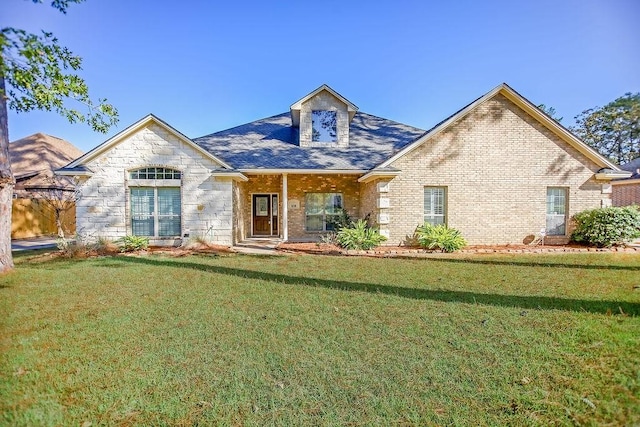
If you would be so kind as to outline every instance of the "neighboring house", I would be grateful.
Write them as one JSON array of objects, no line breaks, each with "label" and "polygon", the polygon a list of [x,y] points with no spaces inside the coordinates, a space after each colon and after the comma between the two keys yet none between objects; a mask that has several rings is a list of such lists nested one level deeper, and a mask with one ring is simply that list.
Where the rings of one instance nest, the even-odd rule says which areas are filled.
[{"label": "neighboring house", "polygon": [[[23,238],[56,233],[55,215],[51,210],[51,203],[41,200],[50,197],[57,197],[62,192],[73,191],[73,184],[69,178],[56,176],[53,172],[84,153],[69,142],[59,138],[41,133],[37,133],[30,136],[9,143],[9,154],[12,171],[16,180],[16,184],[14,189],[12,215],[12,238]],[[63,221],[67,232],[75,233],[75,216],[74,209],[69,209]]]},{"label": "neighboring house", "polygon": [[88,237],[116,238],[131,234],[150,236],[153,244],[176,244],[188,236],[200,236],[227,245],[252,237],[277,237],[289,241],[315,240],[331,229],[331,218],[344,208],[353,219],[368,216],[388,239],[387,244],[399,245],[411,238],[417,225],[427,221],[459,229],[470,244],[496,244],[519,243],[546,227],[547,242],[567,242],[571,231],[570,216],[584,209],[611,205],[611,179],[628,175],[593,150],[507,85],[502,84],[427,131],[361,112],[352,103],[325,84],[291,105],[287,112],[192,140],[153,115],[147,116],[57,172],[80,180],[83,192],[77,206],[78,230]]},{"label": "neighboring house", "polygon": [[632,176],[612,181],[613,189],[613,205],[617,206],[640,205],[640,158],[635,158],[637,159],[620,166],[620,169],[630,172]]}]

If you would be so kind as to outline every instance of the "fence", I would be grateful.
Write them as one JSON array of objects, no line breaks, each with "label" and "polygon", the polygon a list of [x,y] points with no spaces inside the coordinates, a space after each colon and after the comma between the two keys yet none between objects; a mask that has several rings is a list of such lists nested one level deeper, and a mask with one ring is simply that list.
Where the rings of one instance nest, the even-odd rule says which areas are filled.
[{"label": "fence", "polygon": [[[55,216],[53,208],[45,201],[37,199],[13,199],[12,210],[12,223],[11,238],[16,239],[27,238],[48,235],[57,235],[57,228],[55,222]],[[71,235],[75,234],[75,206],[67,211],[62,213],[62,224],[65,235]]]}]

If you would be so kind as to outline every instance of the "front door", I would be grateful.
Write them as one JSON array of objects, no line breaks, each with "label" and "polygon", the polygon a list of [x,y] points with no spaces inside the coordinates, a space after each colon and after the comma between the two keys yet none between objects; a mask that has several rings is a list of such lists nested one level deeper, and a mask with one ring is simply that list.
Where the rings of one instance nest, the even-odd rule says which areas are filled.
[{"label": "front door", "polygon": [[253,210],[252,214],[253,220],[253,235],[264,236],[278,235],[278,198],[277,194],[257,194],[253,196]]}]

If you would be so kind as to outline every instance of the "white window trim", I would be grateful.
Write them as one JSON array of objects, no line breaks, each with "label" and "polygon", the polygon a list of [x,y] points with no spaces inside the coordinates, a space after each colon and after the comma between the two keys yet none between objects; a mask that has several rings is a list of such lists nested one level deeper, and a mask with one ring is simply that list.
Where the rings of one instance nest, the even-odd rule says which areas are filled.
[{"label": "white window trim", "polygon": [[[154,211],[153,215],[154,221],[154,236],[143,236],[156,240],[181,238],[183,234],[184,221],[182,181],[184,172],[174,167],[159,165],[149,165],[136,167],[125,171],[126,199],[126,222],[127,234],[133,234],[133,223],[132,200],[131,189],[136,188],[149,188],[154,190]],[[159,236],[159,220],[160,216],[158,213],[158,188],[168,188],[166,187],[178,188],[180,196],[180,205],[179,222],[180,234],[173,236]],[[173,171],[180,173],[180,179],[131,179],[130,177],[133,172],[149,168],[160,168]]]},{"label": "white window trim", "polygon": [[[335,195],[339,195],[341,199],[341,204],[340,209],[344,209],[344,198],[343,193],[339,192],[309,192],[305,194],[305,206],[304,210],[305,228],[305,233],[325,233],[332,230],[327,230],[327,217],[333,216],[337,216],[339,214],[331,214],[327,215],[325,210],[323,206],[323,214],[313,214],[309,215],[307,212],[307,195],[310,194]],[[322,220],[323,230],[308,230],[307,219],[308,216],[321,216]]]},{"label": "white window trim", "polygon": [[[171,239],[180,238],[182,235],[183,217],[182,210],[182,189],[179,187],[164,187],[142,186],[130,186],[128,191],[130,200],[132,199],[131,190],[136,189],[153,189],[153,194],[154,202],[152,217],[154,222],[153,229],[154,235],[142,236],[157,239]],[[178,218],[180,231],[178,235],[164,236],[159,236],[160,224],[160,219],[175,217],[175,214],[159,214],[159,203],[158,190],[164,188],[174,188],[178,189],[180,197],[180,212],[177,216]],[[129,227],[133,235],[133,203],[130,201],[129,216]]]},{"label": "white window trim", "polygon": [[[569,197],[569,188],[560,186],[550,186],[546,188],[545,209],[545,220],[546,236],[567,236],[568,227]],[[549,190],[562,190],[564,193],[564,214],[550,214],[548,211],[549,200],[548,202],[549,194]],[[551,227],[549,227],[549,217],[559,217],[561,216],[563,217],[563,221],[564,233],[552,233]]]},{"label": "white window trim", "polygon": [[[442,224],[446,225],[448,222],[448,187],[444,186],[436,186],[428,185],[423,187],[423,221],[424,223],[428,222],[432,224],[434,223],[428,220],[428,218],[442,218]],[[424,201],[425,193],[427,189],[438,189],[443,191],[443,204],[442,202],[443,214],[429,213],[424,211]],[[432,202],[432,211],[434,205]]]}]

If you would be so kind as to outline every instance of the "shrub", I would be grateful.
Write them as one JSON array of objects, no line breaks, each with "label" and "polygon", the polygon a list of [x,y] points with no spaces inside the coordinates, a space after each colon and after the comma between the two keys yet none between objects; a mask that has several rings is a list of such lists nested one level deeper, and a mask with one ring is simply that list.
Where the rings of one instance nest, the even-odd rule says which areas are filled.
[{"label": "shrub", "polygon": [[576,228],[572,234],[571,239],[576,242],[589,244],[601,247],[609,247],[616,244],[620,244],[638,237],[640,237],[640,210],[638,206],[629,206],[625,207],[611,207],[586,210],[578,213],[573,216]]},{"label": "shrub", "polygon": [[136,236],[132,235],[128,235],[118,240],[121,252],[130,252],[140,250],[147,249],[149,244],[149,239],[146,237]]},{"label": "shrub", "polygon": [[353,222],[346,209],[340,208],[338,211],[338,215],[328,217],[327,222],[328,228],[338,231],[343,228],[349,228]]},{"label": "shrub", "polygon": [[369,226],[366,220],[361,219],[356,222],[351,222],[350,226],[340,228],[336,236],[337,244],[346,249],[367,250],[379,246],[382,242],[386,241],[386,237],[379,234],[378,229]]},{"label": "shrub", "polygon": [[438,249],[444,252],[453,252],[462,248],[468,243],[466,241],[457,229],[449,228],[445,225],[437,225],[435,226],[429,223],[425,223],[422,225],[418,226],[415,233],[419,245],[430,250]]}]

